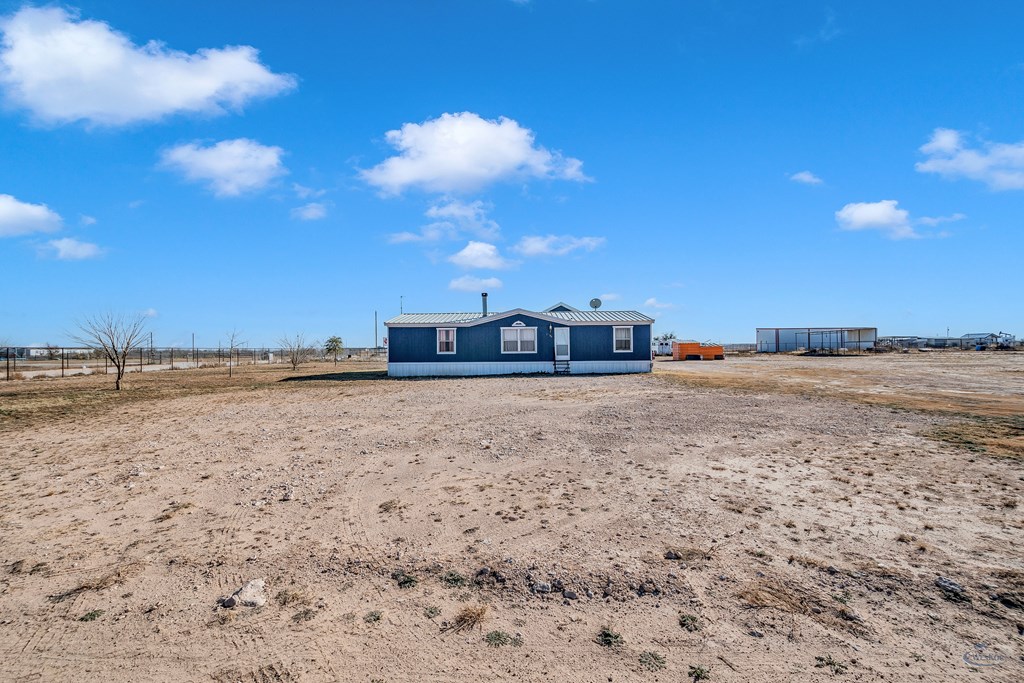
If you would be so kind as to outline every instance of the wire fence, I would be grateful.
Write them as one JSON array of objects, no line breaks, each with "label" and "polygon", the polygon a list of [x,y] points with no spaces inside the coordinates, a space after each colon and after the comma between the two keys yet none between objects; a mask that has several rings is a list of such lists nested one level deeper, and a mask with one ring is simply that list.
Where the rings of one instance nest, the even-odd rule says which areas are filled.
[{"label": "wire fence", "polygon": [[[126,373],[192,369],[206,367],[237,367],[249,365],[289,364],[288,350],[280,348],[208,348],[140,347],[130,351],[126,365]],[[116,369],[102,351],[81,347],[12,347],[0,347],[0,368],[6,381],[51,377],[116,373]],[[317,350],[309,360],[323,362],[365,362],[386,360],[387,350],[382,347],[354,347],[342,349],[336,356]]]}]

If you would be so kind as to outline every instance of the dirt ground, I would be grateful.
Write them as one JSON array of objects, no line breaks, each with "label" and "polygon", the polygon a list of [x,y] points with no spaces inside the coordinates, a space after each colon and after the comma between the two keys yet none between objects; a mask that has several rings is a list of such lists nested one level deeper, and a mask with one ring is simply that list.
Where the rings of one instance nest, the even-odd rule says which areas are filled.
[{"label": "dirt ground", "polygon": [[[719,681],[1024,681],[1024,353],[933,353],[833,358],[759,356],[704,363],[659,361],[650,375],[389,380],[377,366],[307,366],[295,372],[254,367],[228,380],[224,371],[189,370],[129,376],[127,390],[115,395],[100,376],[13,382],[0,388],[0,677],[16,681]],[[265,606],[222,608],[218,602],[252,579],[265,580]]]}]

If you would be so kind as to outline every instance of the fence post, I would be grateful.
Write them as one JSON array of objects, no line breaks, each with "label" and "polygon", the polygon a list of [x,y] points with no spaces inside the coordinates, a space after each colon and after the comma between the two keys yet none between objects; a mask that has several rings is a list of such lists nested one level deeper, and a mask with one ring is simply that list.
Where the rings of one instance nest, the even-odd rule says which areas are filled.
[{"label": "fence post", "polygon": [[7,374],[6,378],[9,382],[11,378],[11,372],[10,351],[10,347],[7,347],[5,356],[6,360],[6,366]]},{"label": "fence post", "polygon": [[143,371],[143,351],[140,347],[139,354],[139,359],[140,357],[139,365],[139,369],[140,375]]},{"label": "fence post", "polygon": [[65,349],[61,347],[61,377],[64,378],[65,376]]}]

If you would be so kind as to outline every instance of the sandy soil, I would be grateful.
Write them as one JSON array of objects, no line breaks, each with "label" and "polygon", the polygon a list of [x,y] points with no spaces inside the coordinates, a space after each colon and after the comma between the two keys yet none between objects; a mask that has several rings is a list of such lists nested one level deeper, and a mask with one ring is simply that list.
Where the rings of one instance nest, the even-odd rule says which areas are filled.
[{"label": "sandy soil", "polygon": [[[701,363],[658,362],[654,375],[388,380],[360,365],[355,373],[308,367],[287,381],[259,371],[203,387],[204,371],[145,374],[117,398],[96,394],[98,377],[16,383],[0,392],[0,674],[4,680],[215,681],[682,681],[702,666],[714,681],[1024,681],[1024,514],[1024,460],[1014,455],[1024,431],[1012,432],[1024,410],[1024,354],[923,354],[856,358],[760,357]],[[224,609],[217,602],[256,577],[266,580],[267,605]],[[999,448],[948,438],[963,423],[984,431],[992,418],[1004,429]],[[140,383],[172,380],[189,374],[189,389],[151,391]],[[613,647],[595,642],[604,627],[622,637]],[[498,630],[514,641],[492,648],[484,637]],[[459,624],[481,605],[487,608],[480,624]]]}]

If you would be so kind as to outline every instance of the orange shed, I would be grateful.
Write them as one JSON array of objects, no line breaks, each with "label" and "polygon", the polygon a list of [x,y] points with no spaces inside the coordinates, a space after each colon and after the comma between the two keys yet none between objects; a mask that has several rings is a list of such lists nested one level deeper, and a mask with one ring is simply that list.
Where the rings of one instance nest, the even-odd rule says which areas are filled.
[{"label": "orange shed", "polygon": [[720,345],[707,345],[697,342],[673,342],[672,351],[673,360],[720,360],[724,359],[724,348]]}]

